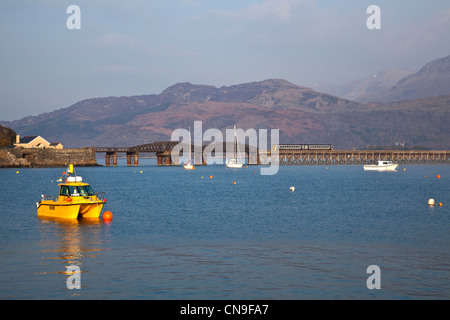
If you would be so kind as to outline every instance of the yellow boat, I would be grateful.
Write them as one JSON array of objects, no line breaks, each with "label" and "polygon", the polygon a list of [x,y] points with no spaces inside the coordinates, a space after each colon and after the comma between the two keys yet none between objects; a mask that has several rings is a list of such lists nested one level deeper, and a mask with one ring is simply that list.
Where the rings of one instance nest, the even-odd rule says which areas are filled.
[{"label": "yellow boat", "polygon": [[37,213],[39,217],[47,217],[68,219],[89,218],[99,218],[101,212],[106,200],[103,192],[99,193],[95,193],[89,184],[82,182],[82,177],[76,175],[72,176],[70,175],[74,172],[73,165],[70,165],[68,169],[67,176],[64,183],[59,184],[59,196],[42,196],[42,200],[36,203],[37,209]]}]

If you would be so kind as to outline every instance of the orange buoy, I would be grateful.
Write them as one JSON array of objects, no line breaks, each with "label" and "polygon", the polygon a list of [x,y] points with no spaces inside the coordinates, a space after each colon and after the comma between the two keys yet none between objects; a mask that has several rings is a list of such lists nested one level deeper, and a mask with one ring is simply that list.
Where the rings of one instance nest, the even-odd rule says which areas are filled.
[{"label": "orange buoy", "polygon": [[211,175],[208,177],[211,179],[214,177]]},{"label": "orange buoy", "polygon": [[109,211],[105,211],[103,215],[103,220],[108,221],[112,220],[113,216],[113,214]]},{"label": "orange buoy", "polygon": [[439,204],[440,208],[442,205],[442,203],[440,201]]},{"label": "orange buoy", "polygon": [[231,182],[234,184],[236,184],[236,181]]},{"label": "orange buoy", "polygon": [[439,179],[442,177],[439,175],[436,176],[438,180]]}]

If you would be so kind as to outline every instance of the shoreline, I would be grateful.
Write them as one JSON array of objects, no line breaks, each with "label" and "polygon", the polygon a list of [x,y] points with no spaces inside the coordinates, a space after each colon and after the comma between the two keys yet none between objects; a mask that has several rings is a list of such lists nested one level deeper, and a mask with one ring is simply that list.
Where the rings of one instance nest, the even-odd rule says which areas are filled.
[{"label": "shoreline", "polygon": [[0,168],[34,168],[57,167],[64,167],[71,163],[79,167],[85,167],[102,166],[97,163],[95,152],[92,148],[72,149],[42,149],[34,148],[30,149],[18,148],[12,149],[0,149]]}]

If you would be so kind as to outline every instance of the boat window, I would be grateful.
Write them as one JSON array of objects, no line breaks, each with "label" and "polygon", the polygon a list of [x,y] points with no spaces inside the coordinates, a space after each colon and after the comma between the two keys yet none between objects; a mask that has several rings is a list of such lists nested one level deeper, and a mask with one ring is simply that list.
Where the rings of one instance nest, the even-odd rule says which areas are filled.
[{"label": "boat window", "polygon": [[76,186],[69,186],[70,194],[73,196],[80,196],[80,194],[78,190],[78,187]]},{"label": "boat window", "polygon": [[70,194],[69,195],[69,190],[68,186],[61,186],[60,191],[60,195],[63,196],[69,196]]},{"label": "boat window", "polygon": [[89,185],[85,186],[69,186],[70,194],[73,196],[90,196],[95,195],[95,194],[92,189]]},{"label": "boat window", "polygon": [[91,186],[87,185],[85,186],[80,186],[78,187],[80,191],[80,194],[83,196],[90,196],[95,195],[93,189],[92,190]]}]

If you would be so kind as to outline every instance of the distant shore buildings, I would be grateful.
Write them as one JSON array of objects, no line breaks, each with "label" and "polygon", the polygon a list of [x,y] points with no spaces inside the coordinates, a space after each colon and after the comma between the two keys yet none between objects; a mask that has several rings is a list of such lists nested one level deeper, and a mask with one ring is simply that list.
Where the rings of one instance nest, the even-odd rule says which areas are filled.
[{"label": "distant shore buildings", "polygon": [[28,136],[20,137],[20,135],[16,135],[16,140],[15,147],[28,148],[37,148],[46,149],[44,148],[53,149],[63,149],[63,145],[59,142],[49,142],[42,137],[38,135],[34,136]]}]

